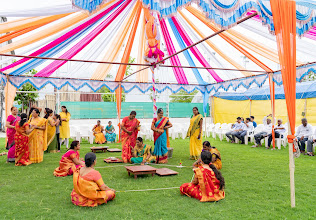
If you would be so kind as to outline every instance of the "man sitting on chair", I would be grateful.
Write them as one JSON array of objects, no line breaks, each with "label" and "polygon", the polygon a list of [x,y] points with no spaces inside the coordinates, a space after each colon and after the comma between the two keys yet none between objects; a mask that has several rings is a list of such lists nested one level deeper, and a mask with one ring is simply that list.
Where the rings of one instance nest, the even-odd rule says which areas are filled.
[{"label": "man sitting on chair", "polygon": [[297,130],[295,135],[298,141],[298,143],[301,153],[305,153],[305,143],[308,139],[313,133],[313,129],[311,125],[307,123],[307,119],[306,118],[302,118],[304,119],[301,119],[302,125],[298,126]]},{"label": "man sitting on chair", "polygon": [[[279,137],[283,138],[284,134],[285,134],[286,130],[283,124],[282,123],[282,119],[278,119],[277,124],[274,128],[274,130],[275,138],[279,138]],[[267,136],[269,136],[268,141],[268,145],[267,149],[269,149],[271,145],[272,139],[272,133]]]},{"label": "man sitting on chair", "polygon": [[253,123],[252,123],[250,118],[246,118],[246,122],[244,124],[243,131],[238,135],[235,136],[240,140],[241,140],[241,144],[242,144],[246,143],[244,141],[244,137],[246,136],[248,131],[252,131],[253,129]]},{"label": "man sitting on chair", "polygon": [[253,127],[256,128],[257,126],[257,124],[254,120],[255,117],[254,116],[250,116],[251,122],[253,123]]},{"label": "man sitting on chair", "polygon": [[316,128],[312,137],[312,140],[308,140],[307,145],[307,153],[306,155],[310,156],[314,156],[313,148],[313,144],[316,143]]},{"label": "man sitting on chair", "polygon": [[266,137],[272,133],[272,126],[271,119],[267,118],[268,117],[273,115],[271,114],[268,115],[263,118],[263,121],[264,127],[262,131],[255,135],[254,134],[255,141],[255,145],[251,146],[255,148],[256,147],[261,147],[261,140]]},{"label": "man sitting on chair", "polygon": [[234,129],[230,131],[225,134],[230,140],[232,144],[233,143],[235,142],[235,136],[239,135],[243,130],[244,125],[245,124],[241,122],[241,117],[237,117],[237,121],[234,125],[233,123],[231,128]]}]

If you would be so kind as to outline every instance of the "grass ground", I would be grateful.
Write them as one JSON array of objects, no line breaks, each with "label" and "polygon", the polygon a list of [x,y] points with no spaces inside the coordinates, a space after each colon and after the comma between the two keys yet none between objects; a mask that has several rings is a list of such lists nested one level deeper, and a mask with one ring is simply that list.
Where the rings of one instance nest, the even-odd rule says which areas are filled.
[{"label": "grass ground", "polygon": [[[57,178],[53,176],[53,171],[57,166],[62,154],[66,151],[64,145],[62,153],[44,155],[44,163],[35,164],[25,167],[16,167],[12,164],[5,164],[6,156],[0,157],[0,219],[7,219],[107,219],[209,219],[213,218],[220,219],[316,219],[315,205],[316,201],[316,192],[315,157],[302,156],[295,160],[296,166],[295,176],[296,184],[296,208],[290,208],[290,199],[288,159],[288,149],[270,151],[263,148],[254,149],[249,146],[231,144],[224,142],[215,141],[209,138],[211,144],[217,146],[221,153],[223,165],[222,172],[226,182],[226,198],[220,202],[212,203],[202,203],[197,200],[180,195],[179,190],[175,189],[158,191],[136,192],[118,192],[115,200],[107,204],[94,208],[75,207],[70,200],[70,194],[73,188],[72,177]],[[180,173],[176,176],[162,177],[143,176],[136,179],[128,176],[124,166],[103,163],[102,159],[110,156],[119,156],[119,153],[98,153],[97,170],[101,173],[106,184],[117,191],[174,187],[191,180],[193,173],[190,167],[193,161],[189,160],[189,139],[179,140],[171,140],[171,146],[175,148],[173,158],[169,160],[169,165],[177,165],[181,159],[184,166],[190,166],[186,168],[171,167]],[[88,152],[91,145],[83,142],[80,152],[82,157]],[[0,146],[4,147],[4,139],[0,139]],[[110,143],[111,147],[119,145]],[[152,142],[145,142],[152,145]]]}]

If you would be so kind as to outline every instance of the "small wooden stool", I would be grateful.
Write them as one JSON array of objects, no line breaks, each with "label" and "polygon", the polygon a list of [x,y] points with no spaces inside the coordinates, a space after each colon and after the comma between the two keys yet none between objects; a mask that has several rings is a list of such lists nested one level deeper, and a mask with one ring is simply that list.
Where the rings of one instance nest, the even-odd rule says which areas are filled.
[{"label": "small wooden stool", "polygon": [[116,148],[108,148],[107,151],[110,152],[120,152],[123,150]]},{"label": "small wooden stool", "polygon": [[104,159],[104,162],[109,163],[123,163],[123,161],[121,159],[117,158],[113,159],[109,158]]},{"label": "small wooden stool", "polygon": [[137,176],[140,175],[148,174],[152,174],[153,177],[156,172],[156,168],[146,165],[142,165],[138,166],[127,166],[125,167],[127,170],[129,177],[131,172],[132,173],[134,174],[134,179],[137,179]]},{"label": "small wooden stool", "polygon": [[106,152],[108,148],[108,146],[102,146],[98,147],[90,147],[90,148],[93,153],[102,152]]},{"label": "small wooden stool", "polygon": [[167,168],[159,168],[161,169],[157,169],[156,172],[157,175],[162,176],[176,175],[179,173],[177,172]]}]

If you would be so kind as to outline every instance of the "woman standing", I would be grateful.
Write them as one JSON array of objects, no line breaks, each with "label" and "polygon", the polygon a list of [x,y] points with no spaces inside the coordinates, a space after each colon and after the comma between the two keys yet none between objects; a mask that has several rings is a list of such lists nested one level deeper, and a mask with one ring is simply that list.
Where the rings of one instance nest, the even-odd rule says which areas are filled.
[{"label": "woman standing", "polygon": [[16,132],[15,127],[16,123],[21,119],[19,118],[21,117],[17,116],[18,110],[16,107],[11,107],[11,115],[8,116],[6,123],[6,128],[7,128],[6,132],[7,138],[7,142],[6,149],[8,150],[14,140],[14,136]]},{"label": "woman standing", "polygon": [[194,114],[190,121],[190,126],[187,133],[187,137],[191,138],[190,139],[190,159],[197,160],[202,150],[202,133],[203,117],[199,112],[197,107],[194,107],[193,110],[193,114]]},{"label": "woman standing", "polygon": [[43,152],[48,149],[47,148],[47,120],[43,118],[39,117],[40,112],[38,109],[34,109],[32,113],[32,117],[30,120],[29,125],[30,123],[30,128],[34,129],[29,136],[29,141],[30,161],[33,163],[39,163],[43,161]]},{"label": "woman standing", "polygon": [[152,122],[151,129],[153,130],[154,134],[154,144],[155,146],[153,154],[155,155],[157,159],[157,163],[167,163],[168,161],[168,147],[170,147],[168,131],[168,128],[172,128],[172,124],[169,122],[169,118],[163,116],[163,109],[159,108],[157,112],[157,118],[154,118]]},{"label": "woman standing", "polygon": [[56,153],[58,149],[58,144],[56,134],[56,125],[60,123],[59,122],[57,119],[56,122],[53,118],[53,111],[50,109],[46,109],[46,114],[44,117],[46,120],[47,118],[47,152],[52,153]]},{"label": "woman standing", "polygon": [[29,129],[29,125],[27,122],[27,115],[23,112],[21,115],[21,119],[18,123],[17,122],[15,127],[16,131],[14,139],[15,143],[15,166],[26,166],[32,163],[30,161],[29,158],[29,139],[28,134],[29,134],[35,129],[33,128]]},{"label": "woman standing", "polygon": [[108,142],[115,142],[116,138],[116,135],[114,126],[113,126],[111,121],[109,121],[108,124],[108,126],[106,126],[105,131],[106,132],[105,137]]},{"label": "woman standing", "polygon": [[107,142],[105,137],[103,133],[104,129],[104,128],[105,127],[101,126],[101,123],[99,119],[97,122],[97,125],[94,126],[92,130],[93,132],[94,137],[95,135],[95,143],[98,144],[102,144]]},{"label": "woman standing", "polygon": [[134,148],[136,144],[136,140],[138,132],[140,122],[136,119],[136,112],[132,111],[129,116],[123,118],[122,123],[121,131],[122,147],[122,159],[124,163],[129,163],[132,156],[131,151]]},{"label": "woman standing", "polygon": [[56,130],[57,146],[57,152],[60,152],[60,128],[59,128],[61,124],[61,120],[60,115],[56,114],[53,116],[53,118],[56,122]]},{"label": "woman standing", "polygon": [[71,115],[68,111],[66,107],[67,106],[63,106],[61,107],[62,111],[60,114],[61,119],[62,123],[60,126],[60,141],[62,144],[62,140],[65,139],[66,143],[66,147],[68,150],[70,134],[69,122]]}]

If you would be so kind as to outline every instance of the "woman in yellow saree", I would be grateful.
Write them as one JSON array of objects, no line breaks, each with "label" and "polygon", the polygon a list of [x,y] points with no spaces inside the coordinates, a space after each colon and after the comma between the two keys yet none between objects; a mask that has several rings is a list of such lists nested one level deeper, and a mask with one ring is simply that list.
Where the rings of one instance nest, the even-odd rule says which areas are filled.
[{"label": "woman in yellow saree", "polygon": [[29,149],[30,161],[33,163],[39,163],[43,161],[43,152],[48,149],[47,148],[47,120],[43,118],[39,117],[40,112],[38,109],[34,109],[32,113],[32,116],[29,122],[30,128],[34,129],[29,136]]},{"label": "woman in yellow saree", "polygon": [[194,114],[190,121],[190,126],[187,133],[187,137],[191,138],[190,139],[190,159],[197,160],[202,150],[202,133],[203,117],[199,112],[197,107],[194,107],[193,110],[193,114]]},{"label": "woman in yellow saree", "polygon": [[55,121],[53,118],[53,111],[50,109],[46,109],[46,115],[43,117],[47,119],[47,152],[52,153],[56,153],[58,149],[58,143],[56,135],[56,125],[60,124],[58,119]]},{"label": "woman in yellow saree", "polygon": [[221,174],[211,162],[213,157],[209,151],[202,151],[201,156],[202,164],[198,167],[194,169],[195,175],[193,181],[190,183],[186,183],[180,186],[180,193],[199,200],[199,201],[204,202],[218,201],[225,198],[225,194],[224,190],[225,184],[225,180]]},{"label": "woman in yellow saree", "polygon": [[170,122],[168,117],[164,117],[163,114],[163,109],[159,108],[157,112],[157,118],[154,118],[152,122],[151,129],[153,130],[154,134],[154,142],[155,146],[153,154],[157,157],[157,163],[167,163],[168,161],[168,149],[170,146],[169,138],[168,129],[172,127],[172,125]]},{"label": "woman in yellow saree", "polygon": [[83,206],[94,207],[108,202],[115,198],[115,190],[111,189],[106,185],[104,183],[101,174],[97,171],[93,169],[96,164],[96,155],[91,152],[85,155],[85,166],[77,169],[73,175],[73,182],[74,188],[71,194],[71,200],[73,204],[79,206]]},{"label": "woman in yellow saree", "polygon": [[[203,144],[203,148],[202,152],[205,151],[209,151],[211,153],[212,157],[212,163],[219,171],[222,167],[221,157],[220,153],[216,147],[212,146],[211,145],[209,141],[204,141]],[[193,165],[193,167],[199,167],[202,162],[200,157]]]},{"label": "woman in yellow saree", "polygon": [[156,158],[152,153],[152,147],[148,145],[143,144],[143,139],[140,137],[138,137],[136,141],[136,145],[134,148],[133,153],[132,151],[133,156],[131,159],[131,163],[138,163],[142,165],[143,165],[146,163],[155,163],[156,159]]},{"label": "woman in yellow saree", "polygon": [[66,148],[68,149],[69,144],[70,132],[69,122],[71,115],[68,111],[66,107],[67,106],[63,106],[61,107],[62,111],[59,115],[60,115],[61,121],[62,122],[59,128],[60,128],[60,144],[62,144],[62,140],[64,139],[66,143]]},{"label": "woman in yellow saree", "polygon": [[139,126],[140,122],[135,118],[136,116],[136,112],[132,111],[129,116],[123,118],[121,127],[122,131],[121,130],[122,150],[122,159],[124,163],[129,163],[132,156],[131,152],[134,148],[136,144],[136,140],[138,133]]},{"label": "woman in yellow saree", "polygon": [[98,144],[102,144],[107,142],[104,133],[103,135],[104,127],[99,123],[101,123],[99,119],[97,122],[97,125],[94,126],[92,130],[93,132],[94,137],[95,135],[95,143]]}]

